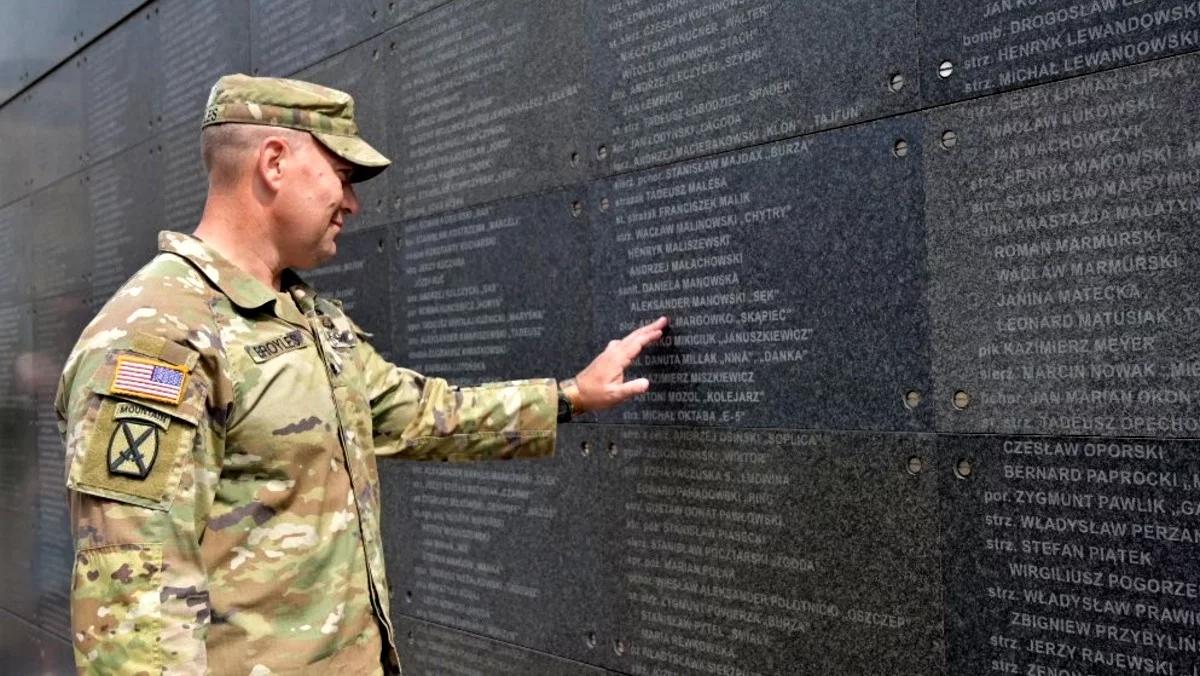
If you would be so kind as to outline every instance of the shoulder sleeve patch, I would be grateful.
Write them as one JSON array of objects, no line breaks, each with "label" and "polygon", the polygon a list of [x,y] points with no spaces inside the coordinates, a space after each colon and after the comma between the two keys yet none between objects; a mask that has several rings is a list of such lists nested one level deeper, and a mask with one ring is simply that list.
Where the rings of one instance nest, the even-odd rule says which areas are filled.
[{"label": "shoulder sleeve patch", "polygon": [[127,355],[118,356],[112,380],[108,388],[108,393],[136,397],[178,405],[182,399],[185,390],[188,374],[184,367],[157,360]]},{"label": "shoulder sleeve patch", "polygon": [[81,457],[76,456],[77,472],[73,470],[72,489],[115,498],[134,498],[133,502],[162,509],[169,503],[169,486],[179,478],[176,458],[189,452],[195,429],[193,425],[171,420],[160,412],[133,403],[101,396],[99,410]]}]

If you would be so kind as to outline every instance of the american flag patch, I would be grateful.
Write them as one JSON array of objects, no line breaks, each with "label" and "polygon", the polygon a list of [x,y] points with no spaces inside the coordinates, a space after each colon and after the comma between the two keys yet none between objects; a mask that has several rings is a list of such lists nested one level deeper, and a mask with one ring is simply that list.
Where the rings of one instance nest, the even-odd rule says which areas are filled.
[{"label": "american flag patch", "polygon": [[176,405],[180,403],[186,382],[187,374],[184,369],[170,364],[153,360],[127,356],[120,356],[109,392],[113,394],[123,394],[170,403]]}]

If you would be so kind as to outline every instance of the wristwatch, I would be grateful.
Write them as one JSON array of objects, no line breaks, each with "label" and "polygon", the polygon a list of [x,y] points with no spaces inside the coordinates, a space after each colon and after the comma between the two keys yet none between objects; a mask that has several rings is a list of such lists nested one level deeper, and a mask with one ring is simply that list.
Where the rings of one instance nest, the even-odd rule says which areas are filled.
[{"label": "wristwatch", "polygon": [[557,422],[560,424],[570,422],[573,416],[573,408],[570,399],[560,390],[558,394],[557,417]]},{"label": "wristwatch", "polygon": [[574,379],[569,379],[558,382],[557,398],[558,402],[557,407],[557,422],[560,424],[570,422],[575,414],[575,407],[572,401],[566,393],[567,387],[574,386]]}]

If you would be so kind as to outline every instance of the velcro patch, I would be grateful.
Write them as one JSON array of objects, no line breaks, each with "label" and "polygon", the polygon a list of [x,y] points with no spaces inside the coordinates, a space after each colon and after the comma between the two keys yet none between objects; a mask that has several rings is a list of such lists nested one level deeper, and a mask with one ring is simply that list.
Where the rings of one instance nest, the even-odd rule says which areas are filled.
[{"label": "velcro patch", "polygon": [[101,396],[94,425],[86,431],[86,451],[76,454],[70,476],[72,488],[84,492],[127,501],[158,509],[167,509],[174,493],[168,489],[179,481],[178,457],[189,452],[192,445],[196,427],[181,420],[170,420],[165,429],[160,426],[159,413],[136,403]]},{"label": "velcro patch", "polygon": [[113,379],[109,387],[109,393],[138,397],[178,405],[182,399],[188,375],[184,368],[160,361],[138,357],[123,355],[118,357]]},{"label": "velcro patch", "polygon": [[262,363],[281,355],[296,350],[304,348],[306,344],[303,332],[297,329],[286,334],[255,345],[247,345],[245,349],[255,363]]}]

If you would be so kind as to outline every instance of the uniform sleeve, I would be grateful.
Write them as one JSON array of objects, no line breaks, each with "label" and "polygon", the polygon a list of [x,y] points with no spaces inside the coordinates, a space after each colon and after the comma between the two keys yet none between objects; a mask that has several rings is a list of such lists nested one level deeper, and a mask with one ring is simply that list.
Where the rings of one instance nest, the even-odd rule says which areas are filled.
[{"label": "uniform sleeve", "polygon": [[557,420],[557,383],[550,378],[491,383],[473,387],[454,387],[444,379],[427,377],[387,362],[367,343],[363,342],[360,349],[370,396],[376,454],[421,460],[446,460],[459,461],[552,455],[554,448]]},{"label": "uniform sleeve", "polygon": [[78,352],[63,374],[56,406],[67,454],[67,482],[75,549],[71,597],[72,632],[76,664],[80,674],[206,673],[205,641],[210,620],[207,575],[200,556],[199,542],[213,499],[224,446],[223,425],[216,424],[206,403],[212,380],[198,366],[199,354],[181,345],[148,338],[139,345],[110,346]]}]

